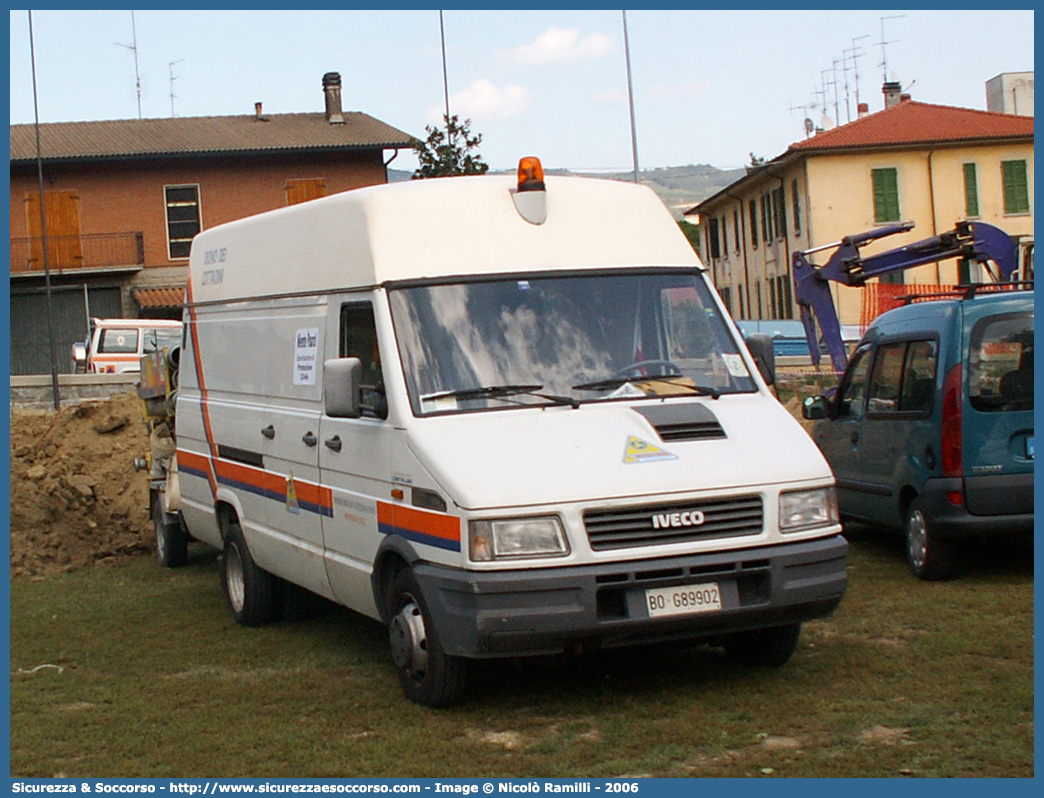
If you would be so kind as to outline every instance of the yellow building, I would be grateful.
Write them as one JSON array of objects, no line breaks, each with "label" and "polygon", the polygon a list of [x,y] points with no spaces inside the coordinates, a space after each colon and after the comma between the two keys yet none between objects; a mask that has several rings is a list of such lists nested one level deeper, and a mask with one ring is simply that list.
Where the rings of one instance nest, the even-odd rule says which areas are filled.
[{"label": "yellow building", "polygon": [[[685,213],[690,219],[696,215],[701,228],[703,260],[735,318],[798,318],[793,296],[791,257],[795,250],[806,250],[839,241],[842,237],[900,221],[913,221],[916,227],[908,233],[886,237],[862,248],[865,256],[950,231],[962,218],[987,222],[1020,239],[1033,238],[1033,118],[915,102],[904,97],[875,115],[862,112],[857,120],[791,145],[780,157],[748,169],[748,174]],[[887,282],[923,285],[948,285],[987,279],[978,266],[951,260],[885,276]],[[863,289],[833,286],[841,324],[857,325],[863,315]],[[828,250],[810,259],[821,264],[833,253]]]}]

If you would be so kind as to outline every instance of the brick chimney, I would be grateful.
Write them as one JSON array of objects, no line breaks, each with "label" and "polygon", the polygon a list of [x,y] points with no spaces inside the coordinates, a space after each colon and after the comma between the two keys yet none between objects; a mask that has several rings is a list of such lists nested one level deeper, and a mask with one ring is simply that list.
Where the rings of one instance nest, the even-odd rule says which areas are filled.
[{"label": "brick chimney", "polygon": [[901,96],[901,84],[898,82],[885,82],[882,89],[884,96],[884,105],[886,109],[899,104]]},{"label": "brick chimney", "polygon": [[858,118],[862,118],[869,115],[869,107],[868,103],[864,103],[860,102],[857,107]]},{"label": "brick chimney", "polygon": [[328,72],[323,77],[322,81],[325,98],[325,119],[332,124],[344,124],[344,119],[342,112],[341,89],[341,78],[338,72]]}]

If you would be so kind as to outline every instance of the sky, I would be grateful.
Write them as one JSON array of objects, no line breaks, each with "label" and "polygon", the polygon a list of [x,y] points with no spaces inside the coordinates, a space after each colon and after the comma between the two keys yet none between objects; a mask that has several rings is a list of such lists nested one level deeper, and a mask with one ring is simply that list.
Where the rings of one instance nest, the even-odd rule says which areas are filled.
[{"label": "sky", "polygon": [[[886,74],[920,101],[985,110],[985,82],[1001,73],[1034,70],[1033,10],[705,11],[677,10],[629,10],[626,14],[639,168],[702,164],[734,169],[749,163],[751,154],[770,159],[805,137],[805,117],[819,125],[824,115],[843,123],[856,117],[856,97],[876,112],[884,106],[880,87]],[[406,10],[248,11],[134,11],[104,11],[34,11],[32,15],[40,122],[138,118],[135,54],[141,83],[141,116],[154,117],[253,114],[256,101],[270,114],[323,110],[322,74],[340,72],[344,110],[362,111],[409,134],[424,139],[427,126],[440,124],[445,105],[439,11],[431,9]],[[633,166],[623,15],[620,10],[445,10],[443,18],[450,109],[483,137],[478,153],[494,169],[512,169],[523,155],[538,155],[547,169],[630,171]],[[34,115],[28,12],[10,11],[10,122],[32,123]],[[412,152],[402,150],[390,167],[411,171],[417,164]]]}]

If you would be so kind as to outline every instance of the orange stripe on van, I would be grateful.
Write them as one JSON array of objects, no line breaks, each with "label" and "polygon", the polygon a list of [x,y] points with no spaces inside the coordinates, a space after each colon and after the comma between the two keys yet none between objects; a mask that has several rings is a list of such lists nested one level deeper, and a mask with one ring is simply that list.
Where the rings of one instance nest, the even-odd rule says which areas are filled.
[{"label": "orange stripe on van", "polygon": [[[199,344],[196,313],[193,303],[191,277],[186,281],[186,303],[189,313],[190,320],[189,327],[193,348],[193,358],[200,395],[200,403],[204,433],[212,458],[216,458],[217,452],[214,440],[209,416],[208,397],[202,366]],[[216,501],[217,493],[217,479],[208,462],[207,476],[213,497]]]},{"label": "orange stripe on van", "polygon": [[440,514],[382,502],[377,503],[378,528],[384,534],[398,534],[412,541],[453,551],[461,551],[461,522],[459,517]]}]

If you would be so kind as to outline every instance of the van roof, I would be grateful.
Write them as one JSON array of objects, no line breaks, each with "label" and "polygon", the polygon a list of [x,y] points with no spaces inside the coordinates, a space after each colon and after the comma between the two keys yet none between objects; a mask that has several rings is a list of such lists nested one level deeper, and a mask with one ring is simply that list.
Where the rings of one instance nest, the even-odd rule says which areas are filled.
[{"label": "van roof", "polygon": [[182,325],[182,321],[178,320],[163,319],[121,318],[92,318],[91,323],[95,326],[130,327],[145,327],[149,328],[170,327],[177,327]]},{"label": "van roof", "polygon": [[191,250],[189,284],[193,303],[357,289],[398,281],[492,274],[518,274],[560,269],[611,268],[634,266],[700,267],[698,257],[659,198],[649,188],[612,180],[569,177],[546,178],[546,222],[531,224],[520,215],[513,201],[516,184],[514,177],[485,176],[428,179],[357,189],[221,225],[196,235]]}]

